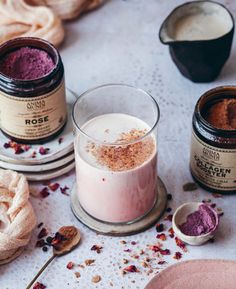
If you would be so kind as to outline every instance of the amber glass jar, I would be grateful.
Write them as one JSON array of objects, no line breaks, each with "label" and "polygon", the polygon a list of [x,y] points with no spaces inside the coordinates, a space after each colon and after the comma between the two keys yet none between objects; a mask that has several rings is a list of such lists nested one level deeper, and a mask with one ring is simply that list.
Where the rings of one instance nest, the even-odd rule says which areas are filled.
[{"label": "amber glass jar", "polygon": [[[210,191],[222,193],[236,193],[236,129],[232,128],[228,129],[224,129],[216,127],[207,121],[207,114],[210,108],[215,104],[223,101],[226,99],[232,101],[236,100],[236,86],[222,86],[211,90],[202,95],[196,105],[193,117],[193,125],[191,151],[191,157],[190,166],[191,172],[194,178],[201,186]],[[214,118],[219,118],[221,122],[225,116],[217,111],[212,111]],[[235,116],[235,109],[234,111],[234,118]]]},{"label": "amber glass jar", "polygon": [[39,38],[23,37],[8,41],[0,46],[0,61],[8,54],[23,47],[35,48],[46,52],[51,58],[54,64],[53,68],[46,74],[38,78],[29,80],[12,78],[0,71],[0,127],[3,133],[13,140],[23,143],[42,143],[51,140],[62,131],[67,119],[67,114],[65,93],[64,70],[63,64],[60,56],[55,47],[46,41]]}]

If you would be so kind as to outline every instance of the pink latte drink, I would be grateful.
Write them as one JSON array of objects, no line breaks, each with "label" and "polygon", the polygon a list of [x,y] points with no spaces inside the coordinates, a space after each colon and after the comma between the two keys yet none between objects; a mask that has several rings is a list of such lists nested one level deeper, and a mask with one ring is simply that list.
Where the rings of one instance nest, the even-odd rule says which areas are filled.
[{"label": "pink latte drink", "polygon": [[[91,119],[82,126],[83,135],[78,135],[75,140],[75,149],[78,196],[80,203],[84,210],[92,216],[103,221],[116,223],[121,222],[129,222],[141,217],[151,210],[156,200],[157,160],[157,149],[155,137],[151,134],[146,134],[151,129],[145,122],[138,118],[122,113],[109,113]],[[84,135],[93,136],[93,139]]]}]

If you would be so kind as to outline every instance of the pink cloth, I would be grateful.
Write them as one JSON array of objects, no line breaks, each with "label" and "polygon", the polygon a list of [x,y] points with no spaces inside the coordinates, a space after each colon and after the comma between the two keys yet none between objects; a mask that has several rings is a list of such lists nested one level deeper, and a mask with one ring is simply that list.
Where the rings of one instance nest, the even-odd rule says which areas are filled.
[{"label": "pink cloth", "polygon": [[236,280],[235,276],[236,268],[236,261],[216,260],[193,260],[179,263],[169,267],[161,272],[151,280],[145,289],[236,289]]}]

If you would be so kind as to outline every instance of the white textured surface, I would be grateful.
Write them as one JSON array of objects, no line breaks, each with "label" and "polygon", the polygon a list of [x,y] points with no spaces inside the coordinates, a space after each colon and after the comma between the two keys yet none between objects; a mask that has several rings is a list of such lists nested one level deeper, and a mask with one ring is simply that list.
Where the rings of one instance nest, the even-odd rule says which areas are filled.
[{"label": "white textured surface", "polygon": [[[184,2],[179,0],[111,0],[104,7],[88,15],[77,21],[66,24],[67,39],[61,51],[65,66],[67,85],[78,93],[97,85],[112,82],[123,82],[136,85],[150,92],[158,101],[161,111],[161,119],[159,129],[159,172],[174,200],[169,205],[174,209],[185,201],[199,201],[212,196],[200,189],[194,192],[183,192],[182,185],[191,180],[188,166],[191,129],[191,119],[195,103],[203,92],[218,85],[227,84],[235,84],[236,65],[236,49],[235,44],[230,59],[218,80],[209,84],[194,84],[181,76],[170,59],[167,47],[161,45],[158,39],[158,32],[160,24],[171,10],[177,5]],[[154,228],[135,236],[123,238],[115,238],[96,235],[78,222],[72,214],[68,197],[56,191],[44,200],[32,198],[32,202],[37,214],[39,222],[44,222],[49,230],[55,232],[61,225],[74,224],[80,228],[83,240],[79,248],[70,254],[56,260],[39,279],[50,289],[98,288],[102,289],[111,288],[143,288],[151,277],[143,273],[131,273],[121,278],[119,267],[122,259],[130,254],[123,252],[122,245],[118,242],[122,239],[139,242],[136,246],[129,245],[125,248],[145,248],[147,244],[154,244],[156,240],[156,233]],[[205,245],[201,247],[188,247],[189,251],[182,259],[205,258],[219,258],[236,259],[236,196],[228,196],[217,200],[217,204],[224,209],[225,215],[222,219],[215,243]],[[23,254],[13,263],[0,267],[0,289],[23,289],[50,255],[34,247],[38,230],[36,230],[30,244]],[[81,263],[88,258],[96,259],[95,266],[76,270],[81,272],[81,278],[76,280],[73,271],[65,269],[68,261]],[[59,183],[66,184],[71,188],[75,178],[73,172],[69,176],[59,179]],[[236,1],[219,1],[226,4],[236,17]],[[89,249],[94,244],[102,244],[104,248],[101,254],[97,254]],[[171,249],[172,253],[178,250],[172,239],[167,239],[164,246]],[[96,274],[102,275],[102,282],[95,284],[91,282],[91,277]],[[166,259],[170,264],[176,261],[169,255]],[[109,286],[109,281],[113,282],[113,287]],[[135,260],[132,264],[139,264]]]}]

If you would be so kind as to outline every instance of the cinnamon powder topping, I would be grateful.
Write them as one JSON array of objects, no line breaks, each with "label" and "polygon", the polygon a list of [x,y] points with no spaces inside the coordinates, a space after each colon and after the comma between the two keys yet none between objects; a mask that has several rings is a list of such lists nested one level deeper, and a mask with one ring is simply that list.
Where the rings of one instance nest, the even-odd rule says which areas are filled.
[{"label": "cinnamon powder topping", "polygon": [[99,146],[94,143],[90,143],[87,148],[90,153],[96,158],[98,163],[103,166],[107,167],[113,171],[122,171],[132,169],[141,165],[150,158],[153,153],[155,149],[155,143],[153,137],[149,136],[139,141],[129,144],[125,143],[136,141],[146,134],[146,130],[141,130],[133,129],[126,133],[122,133],[116,143],[119,143],[121,145],[99,145]]}]

